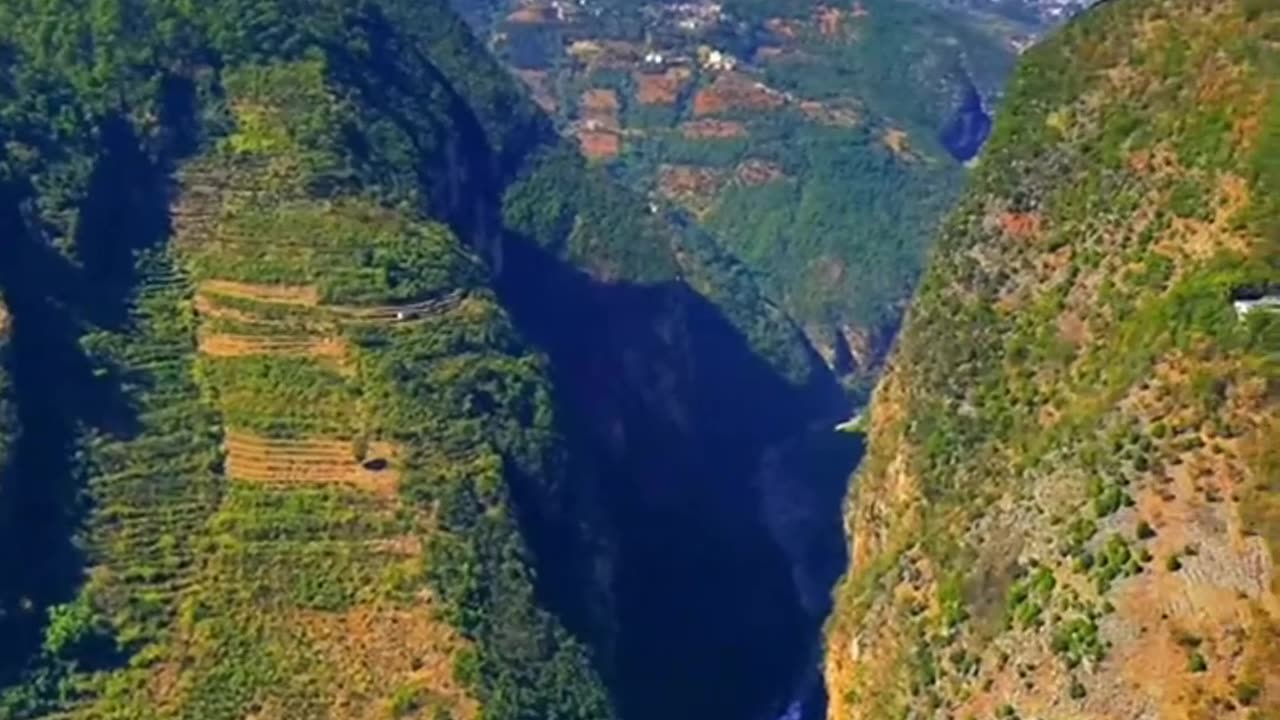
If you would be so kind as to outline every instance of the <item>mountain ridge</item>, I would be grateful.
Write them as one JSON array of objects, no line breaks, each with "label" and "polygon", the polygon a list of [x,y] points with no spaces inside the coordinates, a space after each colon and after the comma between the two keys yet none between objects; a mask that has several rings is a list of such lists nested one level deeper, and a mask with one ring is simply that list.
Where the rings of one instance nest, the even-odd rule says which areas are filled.
[{"label": "mountain ridge", "polygon": [[1275,3],[1115,0],[1084,13],[1023,57],[967,195],[949,218],[870,411],[869,452],[845,512],[853,559],[827,627],[826,674],[833,717],[1269,717],[1277,708],[1275,487],[1277,318],[1265,312],[1238,313],[1231,302],[1243,293],[1274,286],[1280,274],[1275,157],[1279,127]]}]

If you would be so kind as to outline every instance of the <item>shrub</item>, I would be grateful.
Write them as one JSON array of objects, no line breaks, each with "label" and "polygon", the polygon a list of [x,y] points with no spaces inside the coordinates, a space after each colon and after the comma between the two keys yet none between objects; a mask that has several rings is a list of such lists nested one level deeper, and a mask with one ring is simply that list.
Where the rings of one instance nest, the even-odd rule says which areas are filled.
[{"label": "shrub", "polygon": [[1262,693],[1262,687],[1260,681],[1250,678],[1241,681],[1235,688],[1234,695],[1237,701],[1242,705],[1249,706],[1255,703]]}]

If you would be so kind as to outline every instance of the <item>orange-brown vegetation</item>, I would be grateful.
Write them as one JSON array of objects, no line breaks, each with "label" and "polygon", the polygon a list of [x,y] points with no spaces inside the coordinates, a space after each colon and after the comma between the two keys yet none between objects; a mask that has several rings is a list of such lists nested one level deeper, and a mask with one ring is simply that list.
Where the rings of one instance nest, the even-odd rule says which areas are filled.
[{"label": "orange-brown vegetation", "polygon": [[724,171],[713,168],[689,165],[662,165],[659,169],[657,179],[657,188],[660,195],[684,206],[696,213],[705,212],[715,200],[726,179]]},{"label": "orange-brown vegetation", "polygon": [[620,108],[620,103],[616,92],[611,89],[594,88],[584,91],[579,100],[578,111],[580,119],[585,128],[590,131],[599,131],[603,130],[618,131],[620,127],[618,115]]},{"label": "orange-brown vegetation", "polygon": [[1005,211],[998,216],[1000,229],[1007,237],[1018,240],[1025,240],[1039,236],[1042,222],[1039,214],[1032,212],[1019,212]]},{"label": "orange-brown vegetation", "polygon": [[597,160],[611,158],[619,154],[621,147],[621,138],[615,132],[599,132],[579,130],[577,135],[583,154],[588,158]]},{"label": "orange-brown vegetation", "polygon": [[735,72],[726,72],[718,77],[708,86],[700,90],[695,97],[693,109],[695,116],[702,116],[716,114],[736,109],[761,111],[777,109],[787,102],[784,95],[741,73]]},{"label": "orange-brown vegetation", "polygon": [[756,158],[750,158],[745,160],[736,167],[734,175],[737,182],[749,186],[757,186],[784,179],[786,175],[782,167],[776,163]]},{"label": "orange-brown vegetation", "polygon": [[226,469],[228,476],[235,480],[281,486],[319,484],[341,485],[392,498],[396,496],[398,481],[394,449],[388,442],[370,441],[362,459],[357,457],[354,440],[335,438],[278,439],[255,436],[245,432],[229,431],[225,437]]},{"label": "orange-brown vegetation", "polygon": [[256,301],[285,304],[312,306],[319,304],[319,293],[316,287],[307,285],[266,285],[220,280],[208,280],[199,284],[198,292]]},{"label": "orange-brown vegetation", "polygon": [[325,665],[338,670],[332,716],[354,720],[385,720],[398,711],[390,701],[397,694],[411,687],[425,708],[435,704],[449,708],[455,720],[471,720],[478,715],[479,707],[456,682],[452,666],[453,658],[465,645],[465,640],[438,617],[438,611],[429,598],[422,598],[404,608],[361,605],[340,613],[305,611],[296,612],[289,620],[307,644],[328,655]]},{"label": "orange-brown vegetation", "polygon": [[685,67],[671,67],[660,73],[636,71],[632,74],[636,87],[636,100],[642,104],[653,105],[672,105],[678,100],[680,93],[692,77],[692,71]]},{"label": "orange-brown vegetation", "polygon": [[888,128],[882,137],[884,143],[897,157],[907,160],[914,160],[915,156],[910,149],[908,132],[895,128]]},{"label": "orange-brown vegetation", "polygon": [[289,357],[311,357],[342,361],[347,357],[346,343],[338,337],[240,335],[216,333],[200,333],[198,340],[198,351],[211,357],[239,357],[255,355],[273,355]]}]

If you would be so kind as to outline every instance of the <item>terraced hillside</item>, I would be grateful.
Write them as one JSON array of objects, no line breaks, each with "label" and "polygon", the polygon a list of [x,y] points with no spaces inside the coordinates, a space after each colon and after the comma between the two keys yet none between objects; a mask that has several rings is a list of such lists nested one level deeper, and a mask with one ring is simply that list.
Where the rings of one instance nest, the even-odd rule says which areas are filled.
[{"label": "terraced hillside", "polygon": [[120,240],[114,265],[127,272],[121,319],[86,332],[79,344],[98,375],[115,378],[130,410],[130,431],[106,427],[83,434],[75,473],[85,478],[87,581],[72,600],[52,607],[37,661],[6,698],[5,713],[23,716],[261,718],[456,717],[536,715],[607,717],[608,704],[586,649],[535,601],[530,557],[518,526],[507,473],[549,482],[557,438],[543,362],[521,346],[485,281],[488,270],[444,228],[388,206],[353,188],[319,197],[307,187],[340,158],[338,145],[319,145],[340,130],[322,114],[334,97],[317,65],[282,63],[225,74],[233,131],[179,172],[171,240],[131,250]]},{"label": "terraced hillside", "polygon": [[1280,536],[1276,510],[1280,505],[1280,317],[1259,301],[1280,289],[1280,7],[1261,1],[1117,0],[1095,8],[1028,54],[1014,81],[972,187],[949,222],[870,415],[870,452],[847,511],[854,558],[828,629],[826,670],[833,717],[1268,718],[1280,715]]},{"label": "terraced hillside", "polygon": [[0,516],[0,716],[90,718],[697,717],[713,710],[749,718],[779,710],[811,668],[824,597],[839,554],[835,514],[808,500],[840,493],[851,446],[790,504],[785,491],[803,462],[769,462],[770,501],[816,521],[782,532],[768,522],[758,476],[771,451],[843,411],[837,385],[792,322],[708,236],[657,211],[581,160],[440,2],[310,3],[303,14],[287,1],[181,3],[103,1],[90,13],[74,3],[0,5],[0,285],[14,317],[10,364],[20,424]]},{"label": "terraced hillside", "polygon": [[[505,392],[538,393],[536,360],[521,379],[505,366],[522,361],[481,340],[473,347],[449,346],[461,335],[500,331],[501,311],[477,284],[484,273],[443,227],[415,222],[357,196],[313,200],[272,179],[269,164],[289,161],[289,153],[273,149],[229,151],[186,168],[175,217],[174,252],[192,278],[198,381],[221,415],[225,499],[211,519],[207,576],[192,601],[206,619],[191,626],[190,677],[177,679],[183,715],[236,717],[248,705],[267,716],[309,717],[476,716],[480,705],[452,673],[458,656],[489,650],[477,625],[463,626],[467,638],[445,619],[462,611],[455,584],[430,582],[428,574],[469,572],[449,562],[444,548],[474,544],[469,524],[449,526],[435,503],[474,491],[472,483],[500,483],[501,449],[463,424],[472,392],[502,404]],[[294,134],[270,85],[233,97],[232,108],[249,106],[268,118],[266,127],[241,120],[228,145],[250,144],[249,132]],[[462,367],[468,379],[489,374],[498,385],[485,391],[462,378],[454,384],[455,401],[419,394]],[[488,497],[494,532],[515,534],[500,495]],[[256,77],[280,81],[302,75],[283,66]],[[490,408],[495,429],[507,418],[502,405]],[[437,549],[424,564],[424,547]]]},{"label": "terraced hillside", "polygon": [[990,127],[985,111],[997,100],[1017,49],[1028,43],[1032,33],[1023,24],[942,4],[869,1],[830,3],[809,0],[676,3],[600,0],[574,4],[531,0],[454,0],[488,35],[492,47],[586,155],[664,207],[678,210],[709,231],[752,272],[768,295],[798,320],[831,367],[864,391],[881,363],[921,269],[934,226],[956,197],[964,174],[961,162],[976,153]]}]

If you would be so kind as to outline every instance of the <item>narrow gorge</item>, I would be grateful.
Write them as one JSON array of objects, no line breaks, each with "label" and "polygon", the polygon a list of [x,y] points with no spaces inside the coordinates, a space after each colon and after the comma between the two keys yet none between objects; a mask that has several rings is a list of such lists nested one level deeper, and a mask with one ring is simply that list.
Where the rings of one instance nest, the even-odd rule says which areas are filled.
[{"label": "narrow gorge", "polygon": [[1280,711],[1280,614],[1276,598],[1280,324],[1267,299],[1279,291],[1280,11],[1274,0],[1111,0],[1068,20],[1083,2],[748,1],[678,3],[575,0],[5,0],[0,3],[0,720],[769,720],[1094,718],[1267,720]]}]

